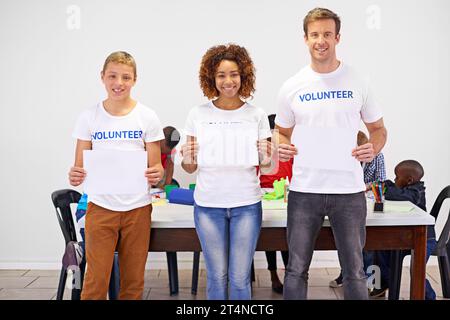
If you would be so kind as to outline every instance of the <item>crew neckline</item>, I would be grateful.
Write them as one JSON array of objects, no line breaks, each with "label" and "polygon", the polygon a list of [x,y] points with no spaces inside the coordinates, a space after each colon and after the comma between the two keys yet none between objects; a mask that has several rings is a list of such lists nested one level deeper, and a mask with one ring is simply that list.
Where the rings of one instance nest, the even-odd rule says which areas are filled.
[{"label": "crew neckline", "polygon": [[326,73],[322,73],[316,72],[312,67],[310,63],[308,66],[310,72],[316,76],[323,78],[328,78],[333,77],[341,73],[344,68],[344,62],[342,61],[340,61],[340,63],[338,67],[334,70],[330,72]]},{"label": "crew neckline", "polygon": [[110,114],[105,108],[103,101],[102,100],[99,104],[100,108],[104,114],[105,114],[109,117],[116,119],[121,119],[126,118],[130,116],[134,113],[137,108],[139,104],[138,100],[136,103],[136,104],[130,112],[124,115],[120,115],[118,116]]},{"label": "crew neckline", "polygon": [[209,100],[209,105],[214,109],[221,112],[236,112],[241,110],[247,106],[249,104],[246,102],[244,102],[243,105],[236,109],[229,110],[227,109],[222,109],[218,107],[214,104],[212,100],[210,102]]}]

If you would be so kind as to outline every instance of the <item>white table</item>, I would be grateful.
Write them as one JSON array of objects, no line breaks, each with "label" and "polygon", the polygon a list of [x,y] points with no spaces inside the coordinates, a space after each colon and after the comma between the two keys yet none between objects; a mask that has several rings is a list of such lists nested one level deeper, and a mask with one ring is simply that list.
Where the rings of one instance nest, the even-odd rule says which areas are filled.
[{"label": "white table", "polygon": [[[430,215],[416,206],[410,204],[414,209],[408,212],[394,212],[386,210],[382,213],[373,213],[373,205],[368,201],[368,211],[366,223],[367,231],[365,250],[396,250],[411,249],[411,286],[410,299],[424,299],[425,289],[426,226],[434,224],[434,218]],[[184,205],[168,204],[163,206],[154,206],[152,216],[152,230],[149,251],[164,252],[193,251],[202,251],[195,229],[193,218],[193,207]],[[264,209],[262,227],[257,247],[257,251],[270,251],[287,250],[286,235],[286,210]],[[315,250],[335,250],[334,238],[328,221],[326,218],[315,246]]]}]

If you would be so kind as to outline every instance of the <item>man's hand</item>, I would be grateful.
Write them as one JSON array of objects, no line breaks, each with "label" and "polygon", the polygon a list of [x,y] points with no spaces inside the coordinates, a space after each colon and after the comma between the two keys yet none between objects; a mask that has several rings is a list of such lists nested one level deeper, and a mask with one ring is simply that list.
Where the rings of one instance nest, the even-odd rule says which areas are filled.
[{"label": "man's hand", "polygon": [[296,147],[292,145],[282,143],[278,145],[278,152],[279,160],[283,162],[287,162],[296,155],[298,154],[298,151]]},{"label": "man's hand", "polygon": [[373,144],[369,142],[369,143],[364,144],[359,146],[352,150],[352,156],[356,158],[358,161],[368,163],[372,161],[376,155],[373,146]]},{"label": "man's hand", "polygon": [[78,167],[74,166],[75,167],[71,167],[69,173],[68,172],[69,179],[69,183],[73,186],[79,186],[84,180],[86,176],[86,172],[82,167]]}]

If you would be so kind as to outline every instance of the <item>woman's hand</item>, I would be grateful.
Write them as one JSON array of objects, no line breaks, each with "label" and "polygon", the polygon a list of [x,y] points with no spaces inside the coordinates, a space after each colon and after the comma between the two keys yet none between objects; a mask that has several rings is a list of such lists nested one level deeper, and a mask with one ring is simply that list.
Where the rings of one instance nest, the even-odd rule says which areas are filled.
[{"label": "woman's hand", "polygon": [[269,141],[267,139],[257,140],[257,146],[259,158],[259,162],[261,166],[267,166],[271,164],[272,157],[272,153],[274,149],[274,145]]},{"label": "woman's hand", "polygon": [[182,163],[187,164],[196,164],[197,162],[198,148],[198,144],[195,140],[191,140],[186,142],[186,144],[182,145],[181,150],[181,154],[183,157]]}]

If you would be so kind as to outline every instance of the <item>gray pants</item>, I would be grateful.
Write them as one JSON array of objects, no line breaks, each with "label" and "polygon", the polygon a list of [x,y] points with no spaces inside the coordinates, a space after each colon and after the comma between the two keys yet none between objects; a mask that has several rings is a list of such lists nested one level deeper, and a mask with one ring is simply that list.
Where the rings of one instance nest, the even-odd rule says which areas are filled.
[{"label": "gray pants", "polygon": [[324,217],[328,216],[333,231],[335,243],[338,251],[339,262],[343,270],[344,299],[368,299],[368,292],[365,272],[364,274],[362,251],[365,244],[366,233],[365,226],[367,213],[364,192],[349,194],[320,194],[296,192],[291,191],[288,198],[287,237],[289,252],[289,259],[284,282],[284,298],[290,300],[307,299],[308,273],[317,237],[324,221]]}]

